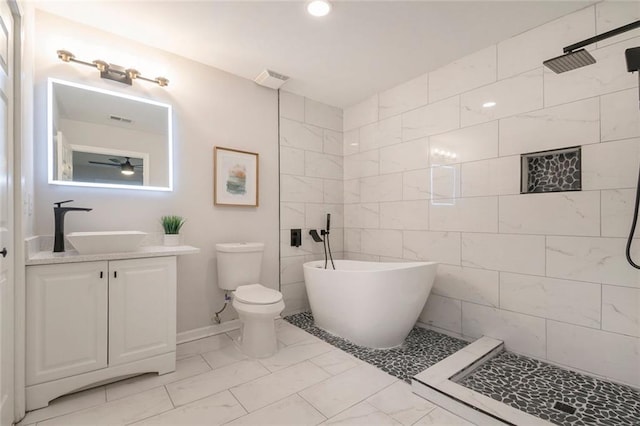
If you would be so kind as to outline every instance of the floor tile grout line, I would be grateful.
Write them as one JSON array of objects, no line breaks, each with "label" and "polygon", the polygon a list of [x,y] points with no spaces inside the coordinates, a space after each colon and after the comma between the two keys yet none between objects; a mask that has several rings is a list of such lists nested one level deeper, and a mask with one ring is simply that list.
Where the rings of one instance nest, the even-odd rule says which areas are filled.
[{"label": "floor tile grout line", "polygon": [[[77,409],[72,411],[59,414],[49,417],[43,418],[34,422],[24,423],[25,426],[29,425],[37,425],[43,422],[56,418],[72,414],[81,411],[99,406],[105,404],[109,402],[106,398],[106,384],[99,387],[104,389],[104,401],[98,403],[94,405],[91,405]],[[19,423],[23,423],[29,413],[37,411],[38,409],[27,412],[25,416]],[[46,407],[42,407],[41,410],[52,406],[55,400],[51,400]],[[89,391],[93,389],[87,389],[87,390],[76,392],[77,393]],[[72,395],[73,394],[61,395],[64,396]]]},{"label": "floor tile grout line", "polygon": [[167,410],[162,411],[149,416],[138,419],[132,422],[125,423],[125,425],[135,425],[135,424],[148,419],[162,415],[176,409],[176,408],[170,396],[168,391],[165,386],[165,391],[168,396],[170,401],[172,405],[172,408]]},{"label": "floor tile grout line", "polygon": [[238,417],[239,418],[246,416],[252,413],[252,412],[245,407],[245,406],[236,395],[232,392],[231,388],[229,388],[225,390],[227,392],[235,399],[245,412],[246,413],[242,416]]},{"label": "floor tile grout line", "polygon": [[162,386],[164,389],[169,398],[170,401],[173,407],[173,409],[177,408],[177,406],[173,400],[169,391],[166,384]]}]

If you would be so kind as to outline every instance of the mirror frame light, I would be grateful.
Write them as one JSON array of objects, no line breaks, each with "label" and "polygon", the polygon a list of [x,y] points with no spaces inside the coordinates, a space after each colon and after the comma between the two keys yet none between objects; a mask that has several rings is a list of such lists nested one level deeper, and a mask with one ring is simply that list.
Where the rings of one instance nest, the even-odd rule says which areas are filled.
[{"label": "mirror frame light", "polygon": [[[47,159],[48,163],[48,184],[68,186],[124,189],[158,191],[173,191],[173,145],[172,106],[168,104],[98,88],[54,78],[48,78],[47,99],[47,131],[48,135],[47,139],[48,147]],[[150,186],[100,183],[82,182],[55,180],[54,175],[53,152],[53,86],[55,83],[126,99],[166,108],[167,108],[168,135],[168,168],[169,182],[168,186]]]}]

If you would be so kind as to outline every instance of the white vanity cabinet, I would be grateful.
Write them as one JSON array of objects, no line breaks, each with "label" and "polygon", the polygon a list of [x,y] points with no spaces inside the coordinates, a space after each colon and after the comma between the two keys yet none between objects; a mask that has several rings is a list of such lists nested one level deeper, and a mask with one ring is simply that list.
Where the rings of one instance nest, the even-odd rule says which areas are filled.
[{"label": "white vanity cabinet", "polygon": [[27,267],[27,321],[26,362],[27,386],[107,367],[108,293],[107,273],[108,261]]},{"label": "white vanity cabinet", "polygon": [[152,258],[110,261],[109,267],[109,365],[123,364],[175,350],[176,344],[176,257],[171,257]]},{"label": "white vanity cabinet", "polygon": [[59,396],[94,384],[140,373],[155,372],[162,374],[175,370],[176,326],[176,256],[155,257],[27,266],[26,295],[26,352],[27,410],[48,406],[49,401]]}]

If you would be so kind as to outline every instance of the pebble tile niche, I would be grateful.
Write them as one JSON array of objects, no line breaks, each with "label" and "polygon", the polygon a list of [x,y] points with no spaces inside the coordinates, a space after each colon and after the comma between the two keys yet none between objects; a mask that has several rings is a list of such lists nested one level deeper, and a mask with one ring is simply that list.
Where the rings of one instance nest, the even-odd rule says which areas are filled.
[{"label": "pebble tile niche", "polygon": [[573,147],[562,149],[524,154],[521,155],[522,193],[537,193],[571,191],[577,191],[581,190],[581,147]]},{"label": "pebble tile niche", "polygon": [[563,369],[543,362],[505,351],[488,360],[470,374],[457,383],[517,409],[558,425],[569,426],[589,425],[630,426],[640,426],[640,391],[632,388]]},{"label": "pebble tile niche", "polygon": [[338,348],[406,382],[410,383],[412,377],[468,345],[468,342],[426,329],[414,327],[401,346],[390,349],[375,349],[359,346],[347,340],[331,334],[313,325],[313,317],[311,313],[304,312],[285,317],[283,319],[294,325]]}]

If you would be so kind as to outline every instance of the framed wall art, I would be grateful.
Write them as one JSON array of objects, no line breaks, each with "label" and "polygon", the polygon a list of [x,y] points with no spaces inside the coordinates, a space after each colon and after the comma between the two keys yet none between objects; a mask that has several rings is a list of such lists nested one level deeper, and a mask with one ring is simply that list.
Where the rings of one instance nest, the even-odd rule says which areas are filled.
[{"label": "framed wall art", "polygon": [[236,206],[257,207],[259,204],[258,192],[259,186],[258,176],[259,166],[259,154],[235,149],[219,147],[214,147],[214,204],[219,205]]}]

